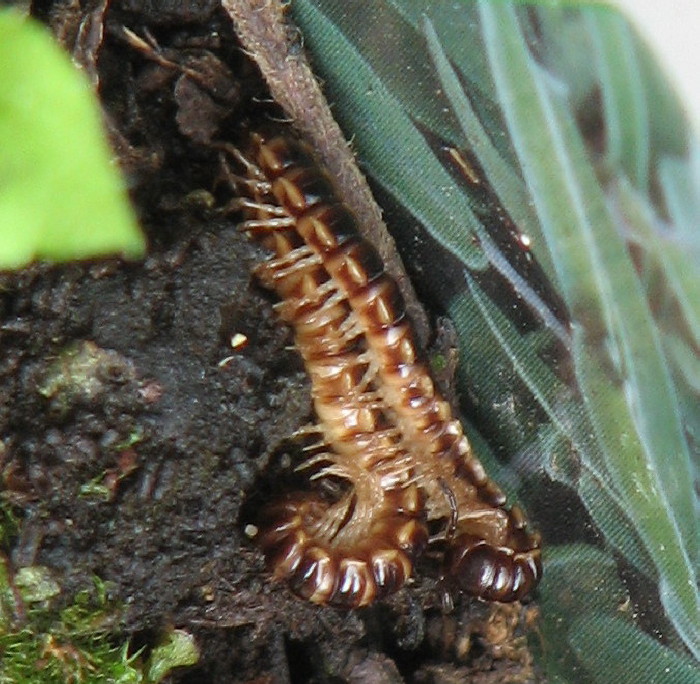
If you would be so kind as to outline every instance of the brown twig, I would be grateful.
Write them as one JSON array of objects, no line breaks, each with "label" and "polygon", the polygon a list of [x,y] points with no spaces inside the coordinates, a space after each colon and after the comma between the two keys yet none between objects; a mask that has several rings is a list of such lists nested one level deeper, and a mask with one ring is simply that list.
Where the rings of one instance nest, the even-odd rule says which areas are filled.
[{"label": "brown twig", "polygon": [[296,128],[314,148],[323,164],[330,172],[336,183],[339,195],[357,217],[364,235],[378,250],[390,275],[396,280],[406,301],[408,312],[413,321],[420,345],[425,347],[430,329],[425,312],[417,299],[391,237],[381,216],[381,212],[372,195],[366,180],[357,167],[353,153],[333,116],[317,80],[310,69],[300,42],[298,30],[287,20],[284,4],[279,0],[223,0],[222,5],[231,17],[242,45],[258,66],[269,87],[272,96],[288,115]]}]

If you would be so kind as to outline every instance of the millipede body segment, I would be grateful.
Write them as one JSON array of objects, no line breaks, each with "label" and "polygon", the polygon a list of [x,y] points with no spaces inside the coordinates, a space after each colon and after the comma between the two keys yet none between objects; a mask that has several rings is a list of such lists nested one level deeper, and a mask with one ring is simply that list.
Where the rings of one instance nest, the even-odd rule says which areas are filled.
[{"label": "millipede body segment", "polygon": [[321,170],[307,146],[293,138],[252,136],[250,149],[238,157],[248,176],[238,184],[246,190],[244,229],[272,251],[272,256],[255,270],[260,283],[278,294],[277,313],[294,331],[295,344],[310,376],[317,423],[302,431],[316,440],[305,448],[309,455],[299,468],[308,468],[312,479],[327,478],[344,483],[344,493],[334,499],[307,492],[288,496],[266,507],[259,521],[259,541],[275,577],[286,579],[296,593],[310,601],[348,607],[360,607],[399,589],[412,573],[414,561],[428,543],[428,521],[445,521],[443,574],[469,594],[488,600],[511,601],[520,599],[535,586],[541,575],[539,536],[528,531],[520,508],[505,509],[505,497],[473,454],[461,426],[437,388],[416,347],[401,293],[386,272],[377,251],[360,235],[354,216],[337,197],[330,178]]}]

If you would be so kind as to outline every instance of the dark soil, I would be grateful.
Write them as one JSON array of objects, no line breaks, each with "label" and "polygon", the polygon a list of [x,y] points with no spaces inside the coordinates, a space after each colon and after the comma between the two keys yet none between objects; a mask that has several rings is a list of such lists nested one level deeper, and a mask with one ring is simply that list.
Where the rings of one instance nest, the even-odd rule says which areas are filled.
[{"label": "dark soil", "polygon": [[[464,682],[533,681],[531,661],[522,636],[522,614],[456,598],[456,609],[447,614],[429,567],[419,570],[416,582],[385,602],[362,611],[346,612],[309,605],[269,578],[260,554],[243,530],[269,483],[271,463],[287,467],[295,451],[286,438],[311,417],[308,386],[302,364],[290,346],[290,332],[274,319],[270,298],[251,281],[251,269],[265,255],[236,230],[237,216],[222,210],[233,194],[223,181],[214,140],[234,142],[242,130],[280,116],[267,99],[261,78],[239,49],[230,22],[215,2],[150,3],[133,0],[76,11],[74,3],[35,2],[34,13],[48,23],[98,84],[113,145],[129,180],[131,196],[149,240],[148,257],[140,264],[113,260],[57,266],[40,265],[0,277],[0,442],[5,495],[22,522],[10,555],[13,566],[44,565],[54,570],[67,600],[98,576],[108,583],[110,598],[124,610],[118,633],[146,646],[172,624],[195,634],[202,653],[199,664],[172,677],[177,682]],[[231,339],[238,332],[249,338],[245,349],[232,350]],[[91,22],[104,28],[104,34],[84,30]],[[140,47],[124,28],[145,41]]]}]

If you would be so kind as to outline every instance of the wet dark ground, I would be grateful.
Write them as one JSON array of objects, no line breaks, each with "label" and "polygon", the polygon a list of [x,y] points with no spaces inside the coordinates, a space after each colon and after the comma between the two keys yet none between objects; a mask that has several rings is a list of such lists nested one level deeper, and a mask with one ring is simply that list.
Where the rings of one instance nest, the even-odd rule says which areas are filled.
[{"label": "wet dark ground", "polygon": [[[310,418],[309,390],[303,366],[291,348],[290,333],[274,319],[269,296],[251,281],[251,269],[264,254],[235,229],[238,217],[222,209],[232,196],[221,176],[216,140],[234,141],[241,131],[277,115],[254,68],[239,50],[228,18],[213,2],[174,3],[155,12],[155,3],[132,1],[77,10],[72,3],[35,3],[34,12],[50,25],[98,83],[111,138],[127,176],[132,198],[151,246],[143,263],[124,263],[116,259],[51,267],[43,265],[0,277],[0,421],[3,495],[22,522],[10,555],[13,566],[42,565],[53,568],[67,600],[98,576],[108,583],[110,599],[121,608],[118,633],[146,646],[168,625],[193,632],[201,651],[200,665],[172,676],[176,682],[463,682],[534,681],[529,653],[520,634],[527,613],[491,607],[456,597],[456,608],[447,615],[428,558],[413,584],[381,604],[354,613],[310,606],[270,580],[259,552],[243,532],[249,516],[270,487],[271,469],[287,465],[295,447],[285,438]],[[248,337],[245,348],[232,349],[231,340],[237,332]]]}]

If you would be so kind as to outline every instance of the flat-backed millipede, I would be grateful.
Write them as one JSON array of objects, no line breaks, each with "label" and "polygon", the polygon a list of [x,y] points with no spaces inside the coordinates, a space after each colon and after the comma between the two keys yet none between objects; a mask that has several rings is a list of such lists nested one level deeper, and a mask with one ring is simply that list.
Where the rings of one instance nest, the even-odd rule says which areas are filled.
[{"label": "flat-backed millipede", "polygon": [[462,426],[438,391],[416,347],[402,297],[373,246],[360,235],[355,218],[337,196],[332,183],[307,146],[291,137],[264,138],[254,133],[248,149],[236,156],[247,175],[237,181],[246,196],[238,203],[247,212],[242,228],[271,250],[273,255],[255,270],[260,283],[278,294],[277,312],[293,328],[295,343],[310,377],[317,424],[302,431],[317,438],[306,449],[310,454],[301,467],[316,469],[311,479],[328,478],[345,482],[344,493],[333,501],[312,492],[289,495],[265,507],[258,522],[259,543],[276,578],[287,579],[295,593],[316,603],[358,608],[399,589],[412,574],[414,561],[428,543],[428,521],[442,521],[446,530],[440,545],[445,548],[443,575],[465,592],[483,599],[506,602],[520,599],[536,586],[541,574],[539,535],[528,532],[520,508],[505,509],[505,495],[487,476],[464,435]]}]

